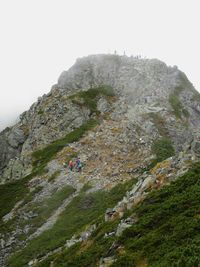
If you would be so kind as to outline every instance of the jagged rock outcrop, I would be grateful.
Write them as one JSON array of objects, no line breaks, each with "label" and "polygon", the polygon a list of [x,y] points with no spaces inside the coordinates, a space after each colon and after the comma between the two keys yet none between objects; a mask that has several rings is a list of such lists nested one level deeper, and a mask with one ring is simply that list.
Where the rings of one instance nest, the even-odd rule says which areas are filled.
[{"label": "jagged rock outcrop", "polygon": [[2,153],[0,163],[0,174],[3,180],[16,179],[24,176],[31,171],[31,155],[33,151],[40,148],[65,135],[81,125],[89,119],[90,111],[86,108],[73,105],[71,101],[65,99],[65,96],[51,93],[51,96],[44,96],[31,106],[30,110],[21,114],[19,123],[13,127],[2,132],[0,136],[0,144]]},{"label": "jagged rock outcrop", "polygon": [[0,134],[0,152],[1,150],[0,159],[0,173],[7,165],[8,164],[12,166],[15,164],[15,168],[10,168],[10,172],[14,171],[14,173],[7,174],[9,175],[7,176],[12,176],[21,177],[21,171],[23,168],[23,162],[19,161],[18,157],[20,156],[20,151],[21,153],[22,146],[26,138],[24,131],[17,125],[12,128],[13,129],[7,128]]}]

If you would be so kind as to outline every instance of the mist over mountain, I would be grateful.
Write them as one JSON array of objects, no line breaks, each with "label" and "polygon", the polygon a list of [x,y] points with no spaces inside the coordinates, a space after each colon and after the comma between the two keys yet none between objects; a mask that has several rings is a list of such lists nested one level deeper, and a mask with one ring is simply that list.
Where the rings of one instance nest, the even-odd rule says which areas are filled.
[{"label": "mist over mountain", "polygon": [[200,236],[199,232],[200,122],[200,95],[184,73],[175,66],[171,67],[157,59],[145,59],[137,57],[120,56],[115,54],[98,54],[77,59],[76,63],[67,71],[63,71],[49,92],[41,97],[20,115],[19,121],[11,127],[3,130],[0,134],[0,266],[20,267],[27,266],[47,267],[74,266],[80,267],[97,266],[101,267],[146,266],[196,266],[200,265],[199,250]]},{"label": "mist over mountain", "polygon": [[[0,108],[0,130],[2,130],[6,127],[12,126],[18,119],[21,113],[22,113],[26,110],[28,110],[33,102],[37,101],[37,98],[45,93],[47,93],[52,84],[56,83],[57,78],[59,74],[59,69],[63,69],[65,65],[63,59],[62,65],[51,69],[51,68],[45,71],[41,67],[37,70],[32,68],[32,72],[22,69],[21,73],[13,73],[12,83],[8,87],[7,81],[9,78],[10,73],[2,73],[6,76],[2,78],[2,83],[7,87],[3,86],[1,91]],[[69,60],[66,60],[68,66],[70,66],[70,62],[74,62],[74,58],[70,58]],[[198,84],[197,80],[192,77],[194,81],[197,86],[196,88],[198,91]],[[17,68],[17,63],[14,67]]]}]

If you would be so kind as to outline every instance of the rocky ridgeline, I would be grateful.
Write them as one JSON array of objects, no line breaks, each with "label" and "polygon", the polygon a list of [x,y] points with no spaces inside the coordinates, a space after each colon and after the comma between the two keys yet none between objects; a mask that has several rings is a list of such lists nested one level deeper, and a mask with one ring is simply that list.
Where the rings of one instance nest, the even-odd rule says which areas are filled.
[{"label": "rocky ridgeline", "polygon": [[[105,221],[113,220],[118,217],[119,218],[123,218],[125,211],[130,210],[139,203],[141,203],[152,190],[159,189],[165,185],[168,185],[178,177],[179,177],[186,173],[191,166],[191,164],[195,162],[195,156],[192,154],[184,153],[180,153],[179,155],[169,158],[159,163],[153,168],[148,172],[144,172],[140,177],[139,175],[136,185],[132,189],[132,190],[127,192],[123,199],[113,208],[109,208],[106,212],[105,217]],[[121,236],[122,231],[128,226],[133,225],[130,222],[134,223],[138,219],[134,218],[127,223],[122,220],[117,230],[116,234]]]}]

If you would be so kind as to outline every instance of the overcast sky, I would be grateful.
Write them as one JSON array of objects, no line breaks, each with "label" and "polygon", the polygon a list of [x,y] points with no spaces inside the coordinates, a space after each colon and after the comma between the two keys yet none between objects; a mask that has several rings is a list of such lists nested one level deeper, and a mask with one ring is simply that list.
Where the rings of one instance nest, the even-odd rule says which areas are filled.
[{"label": "overcast sky", "polygon": [[0,0],[0,129],[14,122],[18,115],[29,107],[37,98],[50,90],[52,85],[56,83],[61,72],[67,69],[75,62],[76,58],[97,53],[113,53],[115,49],[121,55],[125,49],[126,55],[141,55],[148,58],[158,58],[164,61],[169,65],[176,65],[184,71],[196,88],[200,90],[200,39],[199,35],[200,15],[199,0],[16,0]]}]

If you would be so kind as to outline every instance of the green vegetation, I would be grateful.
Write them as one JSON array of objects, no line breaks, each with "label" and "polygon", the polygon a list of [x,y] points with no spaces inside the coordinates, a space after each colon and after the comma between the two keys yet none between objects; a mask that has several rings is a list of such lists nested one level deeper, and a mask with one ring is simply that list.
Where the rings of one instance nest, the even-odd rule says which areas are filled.
[{"label": "green vegetation", "polygon": [[[90,119],[90,120],[78,128],[68,134],[63,138],[57,140],[53,142],[44,148],[40,150],[34,152],[33,154],[34,162],[33,160],[34,171],[38,173],[42,173],[43,172],[45,168],[47,163],[61,150],[68,144],[74,142],[78,141],[85,133],[87,131],[91,129],[97,125],[97,121],[93,119]],[[71,156],[71,158],[78,156],[74,152]]]},{"label": "green vegetation", "polygon": [[103,215],[106,208],[114,206],[116,202],[120,200],[126,191],[130,189],[132,181],[128,183],[120,185],[114,188],[110,192],[100,191],[89,194],[82,193],[71,202],[54,227],[50,230],[45,232],[39,237],[31,242],[26,248],[12,256],[9,262],[9,266],[21,267],[26,266],[28,261],[35,257],[41,256],[61,245],[77,231],[81,231],[90,223],[96,223],[97,227],[90,239],[83,243],[78,243],[68,249],[52,255],[36,266],[39,267],[49,267],[51,261],[53,260],[55,267],[92,267],[97,266],[101,257],[115,256],[117,260],[111,267],[138,267],[140,262],[146,262],[148,267],[198,267],[200,263],[200,197],[200,163],[196,163],[188,172],[169,185],[164,187],[160,190],[151,192],[144,201],[130,212],[136,214],[139,220],[129,228],[124,231],[121,237],[112,236],[110,237],[105,237],[105,233],[109,233],[116,230],[119,219],[109,222],[103,222]]},{"label": "green vegetation", "polygon": [[23,200],[23,201],[22,205],[24,205],[33,200],[33,199],[35,195],[36,194],[42,190],[44,188],[41,186],[37,186],[35,189],[28,194],[27,194]]},{"label": "green vegetation", "polygon": [[190,82],[185,74],[186,73],[184,73],[180,71],[179,72],[179,76],[181,83],[179,87],[182,88],[192,89],[193,91],[194,88],[191,82]]},{"label": "green vegetation", "polygon": [[[125,248],[123,257],[127,257],[131,264],[126,266],[136,266],[137,261],[146,259],[149,267],[185,267],[194,267],[200,265],[200,205],[200,163],[194,165],[192,169],[185,174],[170,185],[165,187],[162,190],[151,192],[141,205],[137,207],[135,211],[139,217],[139,221],[130,228],[125,230],[121,238],[119,238],[118,243]],[[116,256],[120,259],[113,266],[125,266],[121,260],[119,255]]]},{"label": "green vegetation", "polygon": [[101,87],[93,88],[92,88],[86,91],[82,91],[77,93],[77,94],[70,96],[73,102],[74,103],[81,106],[85,106],[90,109],[91,112],[94,113],[98,114],[97,106],[97,102],[100,96],[113,97],[114,95],[113,89],[109,86],[99,86]]},{"label": "green vegetation", "polygon": [[30,173],[32,174],[28,175],[22,179],[11,182],[6,184],[0,185],[0,232],[7,232],[10,230],[14,229],[15,220],[9,220],[9,221],[5,223],[2,221],[2,217],[11,211],[15,204],[20,201],[23,200],[23,202],[20,206],[32,200],[33,196],[39,191],[41,190],[41,187],[36,187],[34,191],[33,192],[29,192],[28,184],[27,184],[30,179],[34,177],[35,173]]},{"label": "green vegetation", "polygon": [[174,148],[173,148],[171,140],[168,138],[162,138],[155,141],[154,142],[152,146],[152,153],[156,155],[156,158],[153,163],[155,164],[164,160],[168,158],[169,157],[173,156],[175,153]]},{"label": "green vegetation", "polygon": [[174,111],[175,116],[180,119],[182,118],[182,115],[184,115],[184,117],[188,117],[189,115],[188,111],[184,108],[183,107],[181,101],[180,101],[178,96],[174,94],[171,94],[169,97],[169,101]]},{"label": "green vegetation", "polygon": [[60,173],[60,171],[56,171],[48,178],[48,182],[53,183],[56,179]]},{"label": "green vegetation", "polygon": [[41,108],[38,112],[38,115],[43,115],[44,113],[44,112]]},{"label": "green vegetation", "polygon": [[85,192],[92,188],[92,187],[88,181],[87,184],[86,182],[82,188],[81,187],[81,192]]},{"label": "green vegetation", "polygon": [[[115,230],[119,221],[117,220],[105,223],[99,220],[99,225],[89,240],[85,243],[78,243],[70,248],[50,257],[36,267],[49,267],[51,261],[53,261],[55,267],[95,267],[99,262],[101,257],[115,256],[117,260],[111,267],[134,267],[138,266],[159,267],[198,267],[200,264],[200,216],[200,163],[196,163],[186,174],[179,178],[174,182],[158,191],[154,191],[138,206],[131,211],[137,214],[139,221],[124,231],[121,237],[104,237],[105,233],[111,232]],[[122,249],[116,249],[117,247]]]},{"label": "green vegetation", "polygon": [[173,93],[170,94],[169,99],[169,103],[170,103],[172,108],[173,108],[174,113],[177,118],[180,119],[182,118],[182,114],[185,118],[188,118],[189,116],[189,112],[183,106],[179,98],[180,93],[184,90],[185,87],[187,87],[187,83],[184,79],[181,85],[175,87]]},{"label": "green vegetation", "polygon": [[60,253],[61,254],[56,254],[50,257],[36,267],[49,267],[51,261],[54,261],[54,267],[59,267],[63,266],[68,267],[88,267],[97,266],[97,262],[99,262],[100,258],[107,255],[111,252],[110,248],[115,240],[115,236],[105,238],[105,233],[113,232],[116,228],[119,220],[114,221],[105,223],[102,222],[97,229],[92,235],[92,239],[89,242],[82,245],[79,243]]},{"label": "green vegetation", "polygon": [[27,262],[33,258],[44,255],[48,252],[64,244],[66,240],[70,238],[73,234],[82,231],[90,222],[90,224],[96,221],[99,217],[103,215],[107,207],[112,207],[122,198],[126,191],[130,189],[135,181],[135,180],[128,182],[124,184],[120,184],[115,187],[110,191],[103,191],[103,190],[88,194],[84,192],[80,193],[79,196],[75,197],[69,205],[67,206],[65,211],[61,214],[58,220],[55,225],[51,229],[44,232],[37,238],[33,240],[21,251],[12,256],[9,262],[9,266],[22,267],[27,265]]},{"label": "green vegetation", "polygon": [[9,212],[13,208],[15,204],[19,201],[29,192],[28,188],[26,184],[28,179],[26,178],[23,179],[14,181],[6,184],[0,185],[0,218],[1,218]]},{"label": "green vegetation", "polygon": [[[39,215],[27,221],[26,219],[25,224],[31,224],[32,226],[31,232],[32,231],[33,232],[45,222],[47,222],[46,221],[52,213],[54,211],[61,205],[63,201],[69,197],[75,190],[73,187],[69,186],[65,186],[60,190],[56,191],[52,196],[39,203],[31,203],[28,205],[28,209],[33,211],[35,213]],[[30,236],[30,231],[29,234]]]},{"label": "green vegetation", "polygon": [[28,196],[29,192],[28,185],[27,186],[28,181],[32,178],[37,174],[36,172],[32,172],[32,173],[23,178],[19,180],[14,181],[4,184],[0,185],[0,221],[1,223],[1,218],[9,212],[11,211],[11,210],[17,202]]}]

